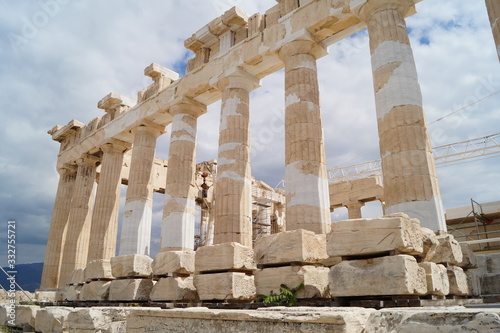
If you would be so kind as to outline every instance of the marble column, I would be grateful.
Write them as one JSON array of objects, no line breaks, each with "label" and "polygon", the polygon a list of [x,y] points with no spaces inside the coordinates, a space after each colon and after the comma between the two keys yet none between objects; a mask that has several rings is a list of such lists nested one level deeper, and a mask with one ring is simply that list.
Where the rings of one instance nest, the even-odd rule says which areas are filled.
[{"label": "marble column", "polygon": [[329,232],[331,227],[328,179],[326,169],[326,161],[320,109],[316,62],[317,55],[320,51],[324,51],[321,46],[311,41],[299,40],[285,44],[278,53],[285,65],[285,162],[286,166],[285,177],[287,230],[306,229],[319,234]]},{"label": "marble column", "polygon": [[120,256],[133,254],[150,255],[150,241],[151,235],[152,213],[153,184],[152,182],[156,143],[158,136],[163,133],[164,127],[150,123],[135,127],[132,131],[134,137],[129,177],[120,242],[119,253]]},{"label": "marble column", "polygon": [[359,11],[359,16],[368,26],[379,134],[386,208],[388,214],[402,212],[420,220],[422,226],[437,231],[446,231],[446,227],[433,156],[422,106],[422,98],[412,51],[404,18],[413,4],[413,0],[371,0]]},{"label": "marble column", "polygon": [[358,203],[354,203],[346,205],[346,207],[348,210],[348,219],[358,219],[362,218],[362,214],[361,209],[365,204],[362,202],[356,202]]},{"label": "marble column", "polygon": [[486,0],[486,5],[488,12],[489,19],[491,24],[493,35],[495,42],[497,53],[500,61],[500,2],[497,0]]},{"label": "marble column", "polygon": [[77,172],[68,220],[66,235],[64,245],[60,277],[59,286],[64,286],[69,282],[72,273],[74,269],[86,268],[90,234],[92,215],[92,211],[94,203],[94,192],[96,176],[96,165],[99,159],[92,155],[86,154],[76,161],[78,167]]},{"label": "marble column", "polygon": [[96,200],[93,214],[89,247],[88,262],[99,259],[109,259],[116,255],[116,245],[120,199],[121,187],[121,172],[123,164],[124,153],[130,146],[130,144],[117,140],[113,140],[100,148],[103,153],[100,176],[96,194]]},{"label": "marble column", "polygon": [[222,101],[219,132],[219,145],[217,163],[217,176],[215,186],[215,219],[214,244],[237,242],[247,247],[252,247],[252,184],[250,164],[250,126],[249,93],[259,85],[259,80],[240,70],[218,81],[218,89],[222,91]]},{"label": "marble column", "polygon": [[169,111],[173,116],[169,153],[167,179],[166,178],[165,199],[161,236],[161,251],[175,251],[194,250],[195,203],[195,198],[197,190],[195,182],[196,162],[196,133],[198,116],[206,110],[206,106],[193,101],[182,101],[172,106]]},{"label": "marble column", "polygon": [[76,179],[76,166],[67,165],[58,171],[60,176],[53,211],[45,255],[42,277],[41,280],[40,289],[47,289],[60,288],[65,286],[59,285],[59,279],[67,225],[73,192]]}]

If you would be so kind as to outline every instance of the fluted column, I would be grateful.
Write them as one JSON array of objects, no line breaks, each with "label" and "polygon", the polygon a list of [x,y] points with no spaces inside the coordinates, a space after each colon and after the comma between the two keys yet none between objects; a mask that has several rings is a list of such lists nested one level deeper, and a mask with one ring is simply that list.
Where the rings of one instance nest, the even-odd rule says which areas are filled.
[{"label": "fluted column", "polygon": [[433,156],[422,106],[422,98],[412,51],[409,40],[404,17],[414,2],[410,0],[370,0],[359,12],[359,17],[367,23],[369,36],[379,134],[386,208],[388,214],[399,212],[407,213],[410,217],[420,219],[421,225],[436,231],[446,231],[446,227]]},{"label": "fluted column", "polygon": [[500,2],[497,0],[486,0],[486,5],[488,12],[489,18],[491,25],[494,38],[497,52],[500,61]]},{"label": "fluted column", "polygon": [[250,163],[250,129],[249,92],[259,85],[259,80],[241,71],[237,71],[218,81],[218,87],[222,92],[222,102],[219,133],[219,144],[217,164],[217,177],[215,185],[215,219],[214,244],[230,242],[237,242],[246,246],[252,247],[252,185]]},{"label": "fluted column", "polygon": [[76,179],[72,199],[63,251],[63,255],[59,285],[63,286],[68,283],[74,269],[83,268],[87,265],[87,258],[91,225],[92,212],[94,201],[94,191],[96,176],[96,164],[99,160],[94,156],[90,155],[86,155],[76,161],[78,166]]},{"label": "fluted column", "polygon": [[134,137],[129,177],[120,242],[119,256],[134,254],[149,255],[150,251],[151,226],[152,222],[152,200],[153,194],[152,173],[154,162],[157,137],[161,134],[163,129],[157,125],[151,124],[135,127],[132,131]]},{"label": "fluted column", "polygon": [[195,155],[196,151],[196,140],[197,118],[205,110],[205,106],[193,101],[188,102],[179,102],[170,108],[170,112],[173,116],[169,153],[168,168],[165,191],[165,200],[161,236],[161,251],[194,250],[195,197],[197,189],[195,183],[196,161]]},{"label": "fluted column", "polygon": [[93,214],[89,247],[88,262],[99,259],[109,259],[116,255],[116,244],[121,187],[121,171],[123,163],[124,152],[129,148],[129,144],[116,140],[114,140],[101,147],[103,153],[100,176],[96,194],[96,200]]},{"label": "fluted column", "polygon": [[311,41],[302,40],[290,42],[284,45],[278,54],[285,64],[285,162],[286,166],[285,175],[286,205],[287,230],[304,229],[320,234],[329,232],[331,223],[329,205],[329,194],[324,143],[320,109],[316,62],[316,52],[324,51],[319,45]]},{"label": "fluted column", "polygon": [[60,175],[53,211],[45,255],[43,270],[40,287],[40,289],[49,289],[63,287],[59,285],[59,279],[63,252],[67,225],[76,177],[76,166],[67,165],[58,171]]}]

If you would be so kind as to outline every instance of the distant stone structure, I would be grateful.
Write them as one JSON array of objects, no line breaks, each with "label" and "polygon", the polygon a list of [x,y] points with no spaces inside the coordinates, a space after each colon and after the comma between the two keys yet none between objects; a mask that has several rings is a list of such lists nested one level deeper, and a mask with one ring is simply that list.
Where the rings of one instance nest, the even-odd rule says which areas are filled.
[{"label": "distant stone structure", "polygon": [[[194,52],[184,77],[156,64],[149,65],[144,72],[154,82],[138,94],[137,103],[114,93],[105,96],[97,105],[107,113],[85,125],[75,120],[48,131],[61,145],[57,165],[60,177],[49,236],[41,289],[69,287],[66,298],[73,300],[143,300],[149,297],[157,301],[229,300],[252,301],[256,294],[278,289],[283,278],[306,285],[299,298],[322,298],[373,295],[469,295],[467,280],[460,246],[447,232],[417,75],[404,18],[414,13],[416,0],[280,0],[265,13],[249,16],[234,7],[203,27],[185,41],[185,46]],[[361,189],[371,188],[371,195],[363,191],[346,197],[335,196],[328,184],[317,75],[316,59],[327,55],[328,46],[367,27],[369,35],[383,172],[383,192],[378,178],[359,185]],[[250,167],[250,92],[260,87],[260,79],[285,68],[285,194],[252,179]],[[222,99],[217,162],[196,165],[196,135],[198,118],[207,112],[207,105]],[[153,191],[165,194],[161,235],[161,250],[154,260],[149,258]],[[372,200],[383,200],[386,217],[371,220],[361,219],[360,209],[363,203]],[[170,123],[171,129],[168,162],[155,158],[156,141]],[[119,252],[115,258],[121,183],[127,185]],[[331,225],[330,210],[338,206],[348,206],[350,220]],[[353,283],[359,275],[376,282],[368,289]],[[195,237],[196,205],[201,206],[200,233]],[[490,0],[490,13],[498,13],[496,3]],[[491,21],[497,32],[496,20]]]}]

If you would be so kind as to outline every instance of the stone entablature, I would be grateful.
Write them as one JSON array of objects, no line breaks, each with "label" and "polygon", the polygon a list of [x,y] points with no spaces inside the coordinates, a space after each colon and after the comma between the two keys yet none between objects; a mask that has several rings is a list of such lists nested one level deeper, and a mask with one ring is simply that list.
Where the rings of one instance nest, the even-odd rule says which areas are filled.
[{"label": "stone entablature", "polygon": [[[61,142],[61,149],[58,161],[58,168],[67,163],[72,163],[84,153],[96,153],[101,146],[112,138],[132,144],[133,138],[130,131],[145,119],[161,126],[167,126],[172,122],[172,116],[169,112],[170,107],[180,99],[188,97],[204,105],[209,105],[221,98],[221,91],[213,88],[209,83],[221,73],[238,67],[256,78],[260,79],[284,67],[284,63],[278,58],[278,52],[284,44],[294,40],[313,40],[321,43],[325,48],[365,28],[365,24],[360,21],[355,12],[365,4],[367,0],[340,1],[335,0],[321,0],[317,1],[300,1],[300,7],[293,9],[293,16],[284,9],[290,10],[289,5],[285,5],[287,1],[283,1],[269,10],[263,15],[257,14],[249,18],[249,23],[245,22],[246,15],[235,7],[201,29],[186,41],[186,45],[193,50],[220,43],[216,34],[225,29],[236,29],[234,44],[224,52],[211,52],[212,56],[177,81],[173,72],[169,71],[172,83],[148,98],[134,105],[123,104],[131,108],[127,111],[123,111],[112,120],[107,117],[96,118],[86,125],[72,126],[73,121],[61,129],[56,127],[50,133],[54,140]],[[240,36],[245,36],[241,29],[247,29],[250,23],[250,31],[245,39]],[[73,135],[68,135],[68,128],[74,130]],[[146,71],[148,76],[152,76],[151,71]],[[407,15],[416,13],[412,10]],[[415,4],[422,0],[414,0]]]}]

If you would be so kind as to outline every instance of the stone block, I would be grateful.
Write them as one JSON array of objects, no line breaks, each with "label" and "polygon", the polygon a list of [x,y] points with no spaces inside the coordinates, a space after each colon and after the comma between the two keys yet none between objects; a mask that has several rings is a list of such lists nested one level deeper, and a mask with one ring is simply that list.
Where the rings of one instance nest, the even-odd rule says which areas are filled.
[{"label": "stone block", "polygon": [[445,296],[449,294],[450,288],[448,276],[446,267],[440,264],[436,264],[431,262],[423,262],[418,265],[425,270],[426,274],[427,288],[427,293],[431,295],[436,295]]},{"label": "stone block", "polygon": [[481,290],[483,295],[487,295],[500,294],[500,273],[487,273],[482,277],[481,282]]},{"label": "stone block", "polygon": [[153,275],[158,276],[163,276],[170,275],[175,273],[180,274],[190,274],[194,273],[195,269],[195,251],[166,251],[164,252],[159,252],[156,256],[154,260],[152,265]]},{"label": "stone block", "polygon": [[414,255],[423,253],[423,241],[421,229],[417,220],[413,220],[401,213],[401,216],[394,216],[378,218],[362,219],[354,219],[336,222],[332,224],[331,232],[327,235],[327,252],[329,256],[351,256],[377,254],[382,252],[395,251],[399,254],[409,254]]},{"label": "stone block", "polygon": [[318,267],[309,265],[303,266],[287,266],[261,269],[255,272],[255,281],[257,294],[262,294],[268,296],[272,293],[280,294],[280,284],[284,284],[289,288],[295,288],[303,283],[304,287],[295,294],[299,298],[325,298],[329,296],[328,285],[328,280],[329,268],[325,267]]},{"label": "stone block", "polygon": [[6,305],[2,304],[0,304],[0,325],[4,325],[7,321],[7,310]]},{"label": "stone block", "polygon": [[324,259],[321,263],[322,265],[330,267],[335,265],[341,262],[342,261],[342,257],[330,257],[326,259]]},{"label": "stone block", "polygon": [[80,295],[80,301],[93,301],[108,300],[109,296],[109,290],[111,281],[92,281],[89,283],[85,284],[82,288]]},{"label": "stone block", "polygon": [[462,251],[461,247],[458,241],[457,242],[452,235],[447,234],[436,236],[439,243],[433,256],[426,258],[429,262],[430,261],[437,263],[449,263],[453,265],[458,265],[462,262],[463,258]]},{"label": "stone block", "polygon": [[255,257],[258,265],[288,264],[293,262],[310,263],[319,263],[328,258],[326,251],[326,239],[324,234],[320,234],[316,235],[314,232],[302,229],[287,231],[258,238],[254,245]]},{"label": "stone block", "polygon": [[59,333],[68,332],[68,329],[66,325],[66,320],[69,313],[73,310],[72,308],[56,307],[47,307],[38,310],[36,314],[35,330],[38,332],[47,333]]},{"label": "stone block", "polygon": [[129,255],[114,257],[110,259],[112,274],[115,278],[122,277],[149,277],[152,273],[152,265],[153,259],[146,255],[142,255],[132,254],[134,255]]},{"label": "stone block", "polygon": [[421,255],[420,255],[425,261],[429,261],[434,255],[439,245],[439,242],[437,236],[433,230],[424,227],[421,228],[423,243],[423,251]]},{"label": "stone block", "polygon": [[126,331],[126,320],[132,310],[125,308],[103,308],[78,308],[68,314],[67,321],[67,325],[70,329],[70,333],[77,332],[82,332],[122,333]]},{"label": "stone block", "polygon": [[196,252],[195,257],[195,270],[198,272],[203,272],[227,270],[235,269],[238,270],[252,270],[256,269],[254,258],[254,253],[252,249],[235,242],[230,243],[216,244],[216,245],[200,247]]},{"label": "stone block", "polygon": [[330,269],[329,278],[330,293],[334,297],[368,296],[389,295],[423,295],[427,293],[426,273],[424,269],[420,267],[414,257],[406,255],[397,255],[363,260],[343,261]]},{"label": "stone block", "polygon": [[104,260],[100,259],[96,260],[90,262],[86,267],[84,271],[84,278],[86,283],[93,280],[102,279],[107,279],[109,280],[114,278],[112,274],[111,265],[110,260]]},{"label": "stone block", "polygon": [[150,299],[153,301],[195,301],[199,298],[195,286],[194,288],[193,276],[188,277],[169,277],[161,278],[154,286],[150,295]]},{"label": "stone block", "polygon": [[66,290],[64,297],[66,300],[71,301],[75,301],[80,300],[80,295],[84,285],[70,285]]},{"label": "stone block", "polygon": [[36,290],[35,293],[35,297],[36,301],[41,302],[50,302],[63,301],[64,299],[64,290],[60,290],[58,289],[56,290]]},{"label": "stone block", "polygon": [[148,300],[150,294],[153,287],[153,280],[149,279],[120,279],[118,280],[111,281],[109,293],[109,300],[114,301],[135,301],[133,300],[141,301]]},{"label": "stone block", "polygon": [[500,253],[493,253],[486,255],[487,272],[490,273],[500,273]]},{"label": "stone block", "polygon": [[467,277],[467,281],[469,286],[470,295],[473,296],[481,296],[482,292],[481,284],[481,280],[480,275],[476,274],[475,270],[469,270],[465,271]]},{"label": "stone block", "polygon": [[470,292],[466,274],[463,269],[457,266],[449,266],[447,270],[450,286],[450,294],[455,295],[464,296],[469,295]]},{"label": "stone block", "polygon": [[15,321],[15,326],[21,328],[25,331],[32,331],[35,329],[36,315],[37,311],[41,308],[39,306],[23,305],[17,305],[15,309],[16,314]]},{"label": "stone block", "polygon": [[76,269],[72,272],[70,280],[70,284],[81,284],[85,283],[85,271],[82,267],[81,269]]},{"label": "stone block", "polygon": [[256,294],[256,290],[254,276],[250,276],[243,273],[228,272],[226,273],[202,274],[194,275],[194,285],[198,293],[200,300],[251,300],[255,298]]},{"label": "stone block", "polygon": [[500,325],[500,317],[498,312],[494,311],[485,311],[482,309],[468,309],[459,307],[453,308],[412,308],[402,309],[398,308],[384,309],[372,312],[366,323],[362,332],[367,333],[418,333],[423,332],[428,333],[455,332],[466,333],[489,332],[498,332]]},{"label": "stone block", "polygon": [[470,245],[465,243],[460,243],[461,248],[462,252],[462,261],[458,265],[464,269],[473,269],[478,267],[478,262],[476,256],[473,251]]}]

